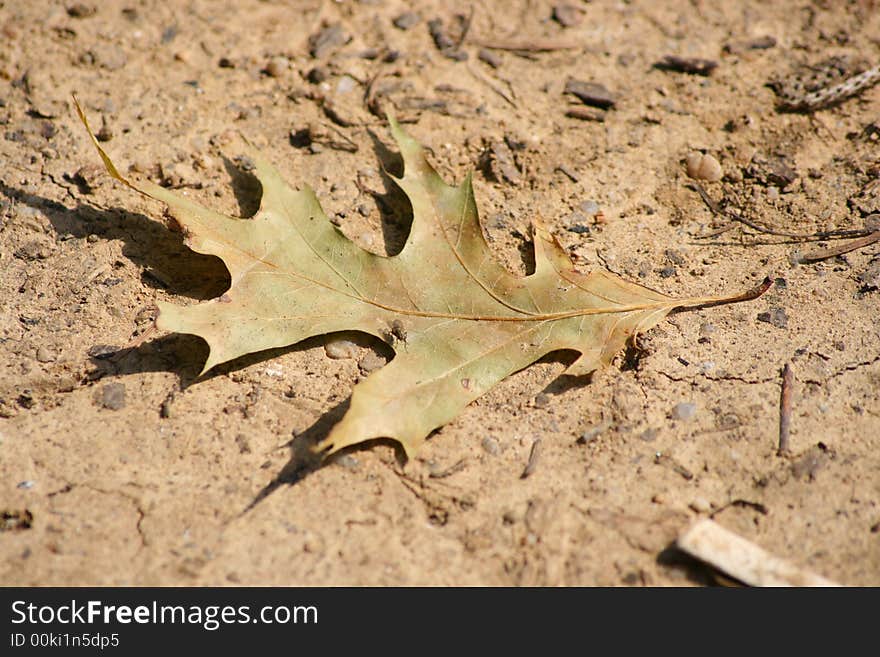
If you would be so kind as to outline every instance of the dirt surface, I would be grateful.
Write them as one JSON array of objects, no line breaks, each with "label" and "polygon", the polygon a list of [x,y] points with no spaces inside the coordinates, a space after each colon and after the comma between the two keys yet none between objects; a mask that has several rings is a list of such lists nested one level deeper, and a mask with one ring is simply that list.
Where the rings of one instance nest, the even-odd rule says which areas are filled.
[{"label": "dirt surface", "polygon": [[[804,241],[780,234],[870,230],[880,209],[880,87],[811,114],[779,111],[771,80],[812,82],[800,67],[835,59],[841,77],[880,63],[880,9],[876,2],[573,2],[566,10],[548,2],[479,3],[462,42],[469,3],[106,0],[98,3],[0,0],[0,513],[0,581],[9,585],[692,585],[714,580],[666,547],[693,521],[706,516],[804,568],[849,585],[880,585],[880,254],[877,244],[806,264],[801,256],[844,241]],[[408,221],[400,195],[379,171],[394,149],[381,113],[390,108],[432,152],[433,161],[447,180],[460,180],[471,168],[485,232],[502,263],[525,274],[530,220],[541,217],[583,268],[606,268],[641,284],[678,296],[742,292],[769,275],[775,287],[753,302],[673,314],[614,365],[586,380],[558,379],[572,355],[550,357],[510,377],[433,435],[418,457],[405,464],[391,442],[376,441],[309,470],[301,456],[343,414],[352,385],[390,351],[368,340],[340,360],[326,356],[327,337],[228,363],[197,380],[207,349],[198,337],[150,333],[155,300],[194,304],[222,293],[229,277],[219,260],[190,252],[162,222],[163,207],[109,179],[71,108],[75,91],[120,169],[173,186],[218,210],[248,216],[260,194],[233,144],[239,131],[266,153],[293,185],[311,184],[345,233],[373,252],[394,253]],[[724,179],[702,183],[709,197],[754,226],[712,213],[693,187],[684,162],[696,152],[720,162]],[[789,362],[793,372],[790,456],[777,456],[781,370]],[[705,76],[656,66],[667,54],[717,63]],[[570,79],[601,86],[591,107],[564,90]],[[541,452],[530,476],[521,478],[536,438]]]}]

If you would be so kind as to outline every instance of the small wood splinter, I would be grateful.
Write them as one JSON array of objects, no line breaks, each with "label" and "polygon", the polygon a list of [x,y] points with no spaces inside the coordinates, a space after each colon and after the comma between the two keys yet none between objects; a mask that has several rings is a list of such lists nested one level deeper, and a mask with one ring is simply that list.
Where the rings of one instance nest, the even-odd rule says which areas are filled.
[{"label": "small wood splinter", "polygon": [[782,383],[780,401],[780,412],[779,437],[777,454],[780,456],[788,456],[791,454],[789,444],[790,426],[792,406],[793,371],[791,367],[790,363],[786,363],[782,372]]}]

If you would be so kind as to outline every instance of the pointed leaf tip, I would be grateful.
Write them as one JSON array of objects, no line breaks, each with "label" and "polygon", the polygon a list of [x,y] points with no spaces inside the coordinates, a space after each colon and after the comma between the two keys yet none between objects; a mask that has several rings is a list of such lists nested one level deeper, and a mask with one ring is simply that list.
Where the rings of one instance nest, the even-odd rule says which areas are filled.
[{"label": "pointed leaf tip", "polygon": [[422,145],[408,134],[401,126],[394,116],[390,112],[386,114],[389,124],[389,128],[393,138],[397,144],[406,165],[408,159],[412,161],[422,153],[423,149]]},{"label": "pointed leaf tip", "polygon": [[106,169],[111,176],[127,186],[139,191],[130,181],[120,174],[116,167],[110,158],[100,145],[89,124],[87,117],[78,100],[75,94],[71,94],[76,111],[101,159]]}]

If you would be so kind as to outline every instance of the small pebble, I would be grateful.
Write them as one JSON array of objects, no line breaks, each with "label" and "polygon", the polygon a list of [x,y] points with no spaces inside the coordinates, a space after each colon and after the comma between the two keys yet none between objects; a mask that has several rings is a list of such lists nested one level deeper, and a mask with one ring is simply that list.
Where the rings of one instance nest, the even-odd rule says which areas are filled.
[{"label": "small pebble", "polygon": [[549,405],[550,401],[550,396],[545,393],[539,393],[534,400],[534,406],[537,408],[544,408]]},{"label": "small pebble", "polygon": [[356,86],[356,81],[351,77],[347,75],[342,76],[337,84],[337,93],[342,94],[348,93],[353,90]]},{"label": "small pebble", "polygon": [[419,23],[421,19],[420,15],[418,13],[409,11],[401,14],[394,18],[392,22],[395,27],[405,31],[410,29]]},{"label": "small pebble", "polygon": [[283,77],[288,71],[290,67],[290,62],[286,57],[280,56],[272,58],[267,64],[264,71],[271,77],[276,78]]},{"label": "small pebble", "polygon": [[858,274],[857,279],[866,289],[877,289],[880,285],[880,259],[876,259],[872,262],[871,262],[865,270]]},{"label": "small pebble", "polygon": [[241,454],[248,454],[252,452],[251,446],[247,436],[242,433],[236,434],[235,442],[238,447]]},{"label": "small pebble", "polygon": [[702,323],[699,330],[702,336],[709,336],[716,332],[716,327],[710,323]]},{"label": "small pebble", "polygon": [[646,442],[651,442],[656,439],[659,433],[658,429],[654,428],[649,428],[644,431],[640,434],[640,439]]},{"label": "small pebble", "polygon": [[614,106],[616,100],[614,94],[600,84],[591,82],[586,82],[570,78],[566,83],[564,92],[569,93],[575,96],[585,104],[602,109],[608,109]]},{"label": "small pebble", "polygon": [[57,134],[58,130],[54,123],[46,121],[41,124],[40,128],[40,132],[41,136],[48,140],[53,138]]},{"label": "small pebble", "polygon": [[579,205],[579,209],[586,215],[590,217],[594,216],[599,213],[600,207],[598,203],[592,200],[588,200],[583,202]]},{"label": "small pebble", "polygon": [[105,118],[102,122],[102,126],[95,136],[97,140],[101,142],[105,142],[110,141],[114,137],[114,133],[110,125]]},{"label": "small pebble", "polygon": [[719,162],[712,155],[695,152],[688,155],[686,159],[686,165],[687,175],[693,179],[704,180],[710,182],[716,182],[721,180],[723,176],[723,170]]},{"label": "small pebble", "polygon": [[343,454],[335,459],[335,463],[336,463],[342,467],[351,470],[355,470],[360,466],[359,460],[355,457],[349,454]]},{"label": "small pebble", "polygon": [[566,230],[578,234],[591,234],[591,229],[587,222],[588,222],[588,218],[583,215],[583,214],[575,212],[573,213],[565,220]]},{"label": "small pebble", "polygon": [[682,266],[686,264],[686,261],[684,257],[678,250],[674,249],[666,249],[664,253],[671,262],[676,265]]},{"label": "small pebble", "polygon": [[74,18],[86,18],[92,16],[97,13],[97,9],[95,6],[83,3],[75,3],[66,8],[68,15]]},{"label": "small pebble", "polygon": [[387,360],[370,349],[358,362],[358,367],[363,373],[367,374],[384,366]]},{"label": "small pebble", "polygon": [[465,61],[470,57],[466,51],[459,49],[450,49],[443,51],[443,55],[448,58],[457,61]]},{"label": "small pebble", "polygon": [[558,23],[564,27],[574,27],[580,25],[583,20],[583,14],[580,8],[571,4],[565,3],[561,3],[553,6],[552,16]]},{"label": "small pebble", "polygon": [[695,403],[689,402],[680,402],[674,406],[671,412],[671,416],[673,420],[689,421],[695,416],[697,408]]},{"label": "small pebble", "polygon": [[489,454],[494,456],[500,454],[500,446],[498,442],[495,438],[489,437],[488,436],[482,439],[481,445],[484,450]]},{"label": "small pebble", "polygon": [[757,316],[758,321],[769,323],[778,328],[786,328],[788,318],[784,309],[776,307],[769,311],[760,313]]},{"label": "small pebble", "polygon": [[591,427],[583,432],[576,442],[579,444],[587,444],[595,439],[611,426],[610,422],[606,422],[601,424]]},{"label": "small pebble", "polygon": [[111,410],[119,410],[125,407],[126,403],[125,396],[125,385],[122,383],[110,383],[103,386],[99,394],[99,401],[102,407]]},{"label": "small pebble", "polygon": [[329,341],[324,347],[326,355],[332,359],[351,359],[356,358],[360,351],[359,346],[351,341],[343,339]]},{"label": "small pebble", "polygon": [[702,497],[697,497],[688,504],[689,508],[698,513],[709,513],[712,509],[712,505],[706,498]]},{"label": "small pebble", "polygon": [[306,77],[309,82],[313,84],[319,84],[325,81],[329,77],[329,73],[327,69],[323,67],[315,67],[308,71]]},{"label": "small pebble", "polygon": [[329,55],[340,47],[344,45],[349,41],[349,37],[345,33],[341,23],[335,23],[325,27],[318,32],[309,37],[309,52],[312,57],[318,59]]},{"label": "small pebble", "polygon": [[35,482],[30,480],[26,480],[18,483],[16,487],[19,489],[26,490],[31,489],[35,484]]},{"label": "small pebble", "polygon": [[55,360],[54,356],[50,350],[44,346],[40,346],[36,352],[36,357],[37,361],[43,363],[47,363],[51,362]]},{"label": "small pebble", "polygon": [[92,347],[87,351],[87,355],[92,358],[101,359],[110,357],[122,348],[116,345],[100,344]]},{"label": "small pebble", "polygon": [[743,181],[743,175],[741,169],[735,168],[725,173],[725,179],[729,182],[738,183]]},{"label": "small pebble", "polygon": [[775,201],[779,199],[780,193],[778,187],[774,186],[771,186],[766,189],[766,194],[769,201]]},{"label": "small pebble", "polygon": [[430,34],[438,50],[447,51],[453,48],[455,44],[448,36],[444,29],[443,20],[439,18],[436,18],[429,21],[427,25]]}]

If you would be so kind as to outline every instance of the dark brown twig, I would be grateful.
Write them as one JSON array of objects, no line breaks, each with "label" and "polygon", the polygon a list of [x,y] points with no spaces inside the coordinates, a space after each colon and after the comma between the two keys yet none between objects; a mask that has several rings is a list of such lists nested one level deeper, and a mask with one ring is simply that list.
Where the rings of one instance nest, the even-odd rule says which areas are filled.
[{"label": "dark brown twig", "polygon": [[850,237],[860,237],[868,234],[868,230],[841,230],[816,232],[811,234],[782,231],[758,224],[738,214],[722,208],[713,200],[699,183],[690,183],[687,187],[697,191],[703,201],[714,214],[728,218],[731,222],[710,233],[696,236],[695,239],[705,239],[716,236],[731,229],[735,223],[740,223],[760,233],[802,240],[840,239]]},{"label": "dark brown twig", "polygon": [[668,467],[688,481],[692,480],[694,477],[693,473],[670,456],[657,452],[654,460],[655,464],[662,465]]},{"label": "dark brown twig", "polygon": [[792,401],[793,372],[790,363],[786,363],[782,371],[782,381],[780,403],[779,439],[778,446],[777,455],[782,456],[790,456],[789,442]]},{"label": "dark brown twig", "polygon": [[800,261],[806,263],[815,262],[845,254],[880,241],[880,229],[866,236],[859,238],[832,248],[815,250],[800,257]]},{"label": "dark brown twig", "polygon": [[579,177],[565,165],[561,164],[556,166],[554,170],[559,172],[568,177],[571,181],[575,183],[579,182]]},{"label": "dark brown twig", "polygon": [[529,456],[528,461],[522,473],[520,478],[524,479],[533,474],[537,467],[541,449],[542,439],[537,437],[532,444]]},{"label": "dark brown twig", "polygon": [[466,38],[471,27],[475,9],[475,5],[471,5],[469,13],[462,24],[461,33],[454,43],[453,50],[457,50],[460,49]]},{"label": "dark brown twig", "polygon": [[429,475],[430,478],[439,479],[448,477],[464,469],[467,465],[467,459],[463,458],[451,466],[441,471],[432,471]]}]

